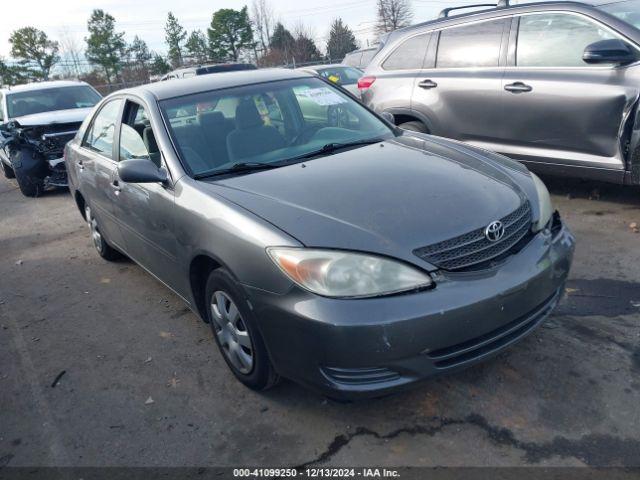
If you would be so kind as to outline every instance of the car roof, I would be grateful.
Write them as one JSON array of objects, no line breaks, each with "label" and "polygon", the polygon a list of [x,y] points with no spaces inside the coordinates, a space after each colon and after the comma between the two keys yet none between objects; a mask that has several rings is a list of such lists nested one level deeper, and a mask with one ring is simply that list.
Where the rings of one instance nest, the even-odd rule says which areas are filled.
[{"label": "car roof", "polygon": [[85,82],[77,81],[61,80],[56,81],[36,82],[8,87],[1,89],[2,93],[8,94],[29,91],[43,90],[53,88],[84,85],[89,85]]},{"label": "car roof", "polygon": [[148,93],[160,100],[209,91],[267,82],[282,80],[312,77],[310,73],[300,70],[278,69],[267,69],[225,72],[214,75],[206,75],[196,76],[185,79],[175,79],[143,85],[129,89],[119,91],[114,94],[125,93],[137,94]]}]

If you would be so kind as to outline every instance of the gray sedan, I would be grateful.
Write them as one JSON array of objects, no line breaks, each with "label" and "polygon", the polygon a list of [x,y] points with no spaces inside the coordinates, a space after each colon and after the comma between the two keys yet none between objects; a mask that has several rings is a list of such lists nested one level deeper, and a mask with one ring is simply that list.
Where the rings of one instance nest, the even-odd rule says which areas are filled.
[{"label": "gray sedan", "polygon": [[300,71],[265,70],[238,72],[142,86],[108,95],[95,109],[65,152],[72,196],[89,226],[97,252],[108,261],[125,253],[179,295],[211,327],[220,352],[237,379],[258,391],[273,385],[280,375],[340,398],[385,394],[429,376],[459,369],[496,354],[534,330],[556,305],[568,275],[575,239],[552,208],[545,185],[518,163],[477,148],[419,133],[398,130],[328,82]]}]

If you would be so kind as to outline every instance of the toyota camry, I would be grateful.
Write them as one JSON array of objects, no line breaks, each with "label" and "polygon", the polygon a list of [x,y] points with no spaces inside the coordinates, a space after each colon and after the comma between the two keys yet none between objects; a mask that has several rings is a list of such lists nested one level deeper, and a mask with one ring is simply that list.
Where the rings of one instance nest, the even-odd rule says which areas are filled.
[{"label": "toyota camry", "polygon": [[526,336],[544,321],[559,300],[571,263],[575,240],[551,204],[549,193],[539,178],[515,161],[468,145],[394,127],[390,118],[376,115],[332,83],[309,73],[281,69],[231,73],[145,85],[109,95],[98,104],[65,151],[71,193],[88,226],[97,252],[108,261],[124,253],[175,292],[210,326],[220,353],[235,376],[247,386],[260,391],[274,385],[279,377],[288,378],[337,398],[379,396],[437,374],[454,371],[490,357]]}]

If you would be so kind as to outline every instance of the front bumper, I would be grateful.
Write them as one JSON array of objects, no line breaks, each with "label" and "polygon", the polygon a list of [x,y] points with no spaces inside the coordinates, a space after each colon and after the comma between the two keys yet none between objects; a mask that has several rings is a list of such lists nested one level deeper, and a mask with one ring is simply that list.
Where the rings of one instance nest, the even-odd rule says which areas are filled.
[{"label": "front bumper", "polygon": [[274,367],[281,375],[337,398],[353,398],[383,395],[431,376],[460,369],[496,354],[525,336],[541,323],[554,308],[562,294],[570,268],[574,249],[574,238],[565,225],[551,234],[539,233],[519,252],[491,270],[461,273],[439,272],[435,277],[436,287],[430,290],[402,295],[364,299],[332,299],[316,296],[295,287],[287,294],[281,295],[246,287]]}]

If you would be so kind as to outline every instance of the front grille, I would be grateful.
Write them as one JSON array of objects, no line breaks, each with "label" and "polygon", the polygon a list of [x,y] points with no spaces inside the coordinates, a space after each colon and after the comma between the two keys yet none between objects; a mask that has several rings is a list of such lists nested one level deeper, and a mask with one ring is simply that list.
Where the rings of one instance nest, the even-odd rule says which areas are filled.
[{"label": "front grille", "polygon": [[450,368],[478,358],[500,349],[505,346],[528,333],[541,323],[551,312],[558,302],[562,291],[560,288],[532,311],[490,332],[459,344],[429,352],[427,356],[434,361],[434,365],[438,368]]},{"label": "front grille", "polygon": [[531,226],[531,210],[529,202],[525,201],[520,207],[508,215],[500,219],[505,229],[504,237],[495,242],[491,242],[485,236],[483,227],[457,237],[424,247],[416,249],[413,253],[422,259],[442,269],[455,271],[481,267],[492,260],[497,260],[518,250],[528,240]]},{"label": "front grille", "polygon": [[386,368],[380,367],[358,368],[346,368],[324,367],[321,370],[327,377],[337,383],[349,385],[361,385],[387,382],[399,379],[400,375],[396,372]]}]

